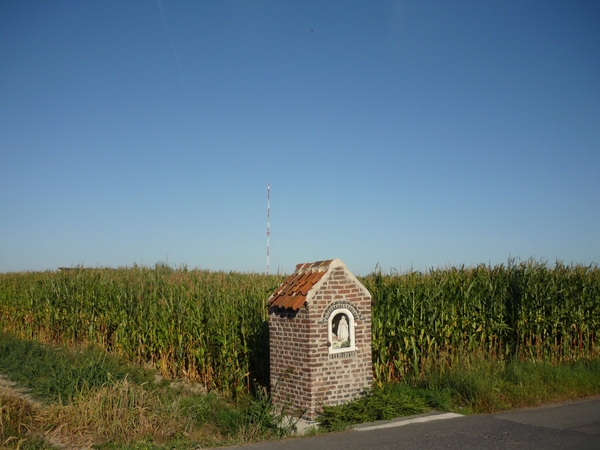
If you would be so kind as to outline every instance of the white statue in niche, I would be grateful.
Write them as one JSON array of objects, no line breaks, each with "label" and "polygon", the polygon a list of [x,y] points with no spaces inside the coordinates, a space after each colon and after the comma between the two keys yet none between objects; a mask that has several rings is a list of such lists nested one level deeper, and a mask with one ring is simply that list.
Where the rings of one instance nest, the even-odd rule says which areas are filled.
[{"label": "white statue in niche", "polygon": [[349,336],[348,325],[348,323],[345,316],[342,316],[338,325],[338,332],[337,334],[338,340],[343,341],[347,341]]},{"label": "white statue in niche", "polygon": [[334,318],[332,326],[335,328],[333,335],[333,340],[332,345],[333,349],[348,348],[351,344],[350,339],[349,326],[348,321],[345,314],[339,314],[339,320],[338,317]]}]

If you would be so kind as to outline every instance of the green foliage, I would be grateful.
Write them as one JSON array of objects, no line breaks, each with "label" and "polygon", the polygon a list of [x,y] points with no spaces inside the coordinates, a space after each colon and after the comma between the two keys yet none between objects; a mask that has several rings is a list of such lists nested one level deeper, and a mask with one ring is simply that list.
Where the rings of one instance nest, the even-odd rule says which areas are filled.
[{"label": "green foliage", "polygon": [[[50,448],[42,435],[31,434],[31,430],[60,430],[60,437],[75,442],[84,435],[99,448],[164,449],[184,449],[254,441],[287,436],[296,429],[294,422],[272,410],[270,396],[265,389],[257,389],[255,395],[239,394],[234,402],[214,391],[203,394],[192,394],[189,385],[148,382],[149,374],[116,358],[106,357],[97,362],[98,350],[88,349],[70,351],[63,347],[27,342],[6,334],[0,334],[0,372],[5,372],[24,385],[28,374],[33,373],[34,378],[28,386],[49,403],[37,407],[17,397],[0,396],[0,418],[2,443],[8,448]],[[600,393],[600,358],[561,363],[490,359],[483,357],[473,357],[468,364],[441,367],[437,372],[429,371],[424,375],[407,375],[402,382],[384,383],[365,393],[356,401],[338,406],[326,406],[318,420],[323,430],[342,430],[350,425],[423,412],[432,408],[462,412],[489,412]],[[35,389],[38,383],[42,385],[86,386],[72,396],[46,395],[47,389]],[[79,368],[95,366],[92,377],[85,377]],[[47,362],[54,359],[62,361],[59,365],[70,369],[57,370]],[[76,374],[69,383],[61,380],[65,373]],[[34,373],[31,368],[40,366],[39,372]],[[16,359],[24,369],[17,369]],[[101,374],[115,373],[115,378]],[[46,379],[40,377],[45,371]],[[76,383],[83,378],[88,381]]]},{"label": "green foliage", "polygon": [[512,361],[508,363],[483,359],[474,359],[469,366],[457,366],[438,372],[429,372],[423,377],[408,376],[401,382],[384,383],[365,393],[355,401],[337,406],[324,406],[322,414],[316,419],[322,429],[329,431],[343,430],[354,424],[383,420],[419,413],[433,409],[463,413],[490,413],[509,409],[600,394],[600,359],[584,360],[554,364],[547,362]]},{"label": "green foliage", "polygon": [[509,261],[508,265],[452,268],[433,270],[426,273],[416,272],[387,275],[375,273],[361,280],[374,296],[373,319],[373,358],[375,379],[379,382],[400,380],[407,376],[423,377],[430,371],[434,373],[448,368],[467,364],[475,357],[484,356],[493,360],[550,361],[555,363],[595,357],[600,349],[598,339],[600,335],[600,271],[597,267],[567,266],[558,262],[553,269],[544,264],[529,260],[524,262]]},{"label": "green foliage", "polygon": [[86,348],[78,351],[74,354],[63,347],[42,345],[36,342],[26,341],[4,333],[0,333],[0,372],[4,373],[13,381],[30,391],[33,396],[42,401],[51,402],[66,403],[79,394],[126,378],[139,383],[151,382],[154,378],[149,371],[145,371],[138,367],[127,366],[115,358],[96,348]]},{"label": "green foliage", "polygon": [[352,402],[336,406],[323,406],[322,414],[316,419],[320,427],[332,431],[342,430],[353,424],[371,422],[378,420],[387,420],[397,417],[425,412],[431,408],[430,397],[423,391],[406,384],[393,383],[374,388],[372,391],[364,392],[360,398]]},{"label": "green foliage", "polygon": [[33,398],[44,400],[45,404],[35,405],[17,396],[0,396],[0,448],[3,442],[14,443],[16,448],[50,448],[41,437],[32,435],[31,431],[57,433],[62,442],[76,443],[84,439],[99,444],[101,448],[194,448],[199,444],[231,444],[286,436],[295,430],[294,423],[273,411],[270,397],[265,390],[257,390],[256,395],[240,394],[235,402],[213,391],[205,394],[192,393],[194,386],[186,384],[155,383],[151,381],[152,373],[113,357],[97,358],[101,353],[93,349],[75,350],[71,351],[64,347],[29,342],[0,332],[0,372],[18,383],[19,387],[26,387]]},{"label": "green foliage", "polygon": [[462,412],[472,412],[487,413],[502,410],[593,395],[600,393],[600,359],[596,358],[560,363],[520,361],[514,360],[507,362],[476,359],[468,366],[455,367],[436,373],[430,373],[425,377],[417,380],[413,378],[405,382],[433,392],[443,392],[451,398],[443,409],[452,409]]},{"label": "green foliage", "polygon": [[143,267],[112,269],[75,269],[57,272],[0,274],[0,329],[36,341],[81,345],[93,344],[136,363],[154,366],[167,378],[184,377],[204,383],[210,390],[215,388],[227,393],[235,393],[248,388],[254,379],[268,386],[268,335],[266,299],[281,282],[283,277],[260,275],[189,270],[184,267],[176,270],[160,262],[154,269]]},{"label": "green foliage", "polygon": [[198,396],[192,396],[182,399],[181,404],[183,414],[197,426],[207,424],[214,427],[226,436],[233,437],[240,435],[255,435],[281,438],[292,433],[296,430],[294,422],[282,413],[274,413],[270,395],[263,390],[258,390],[254,396],[245,395],[241,397],[235,405],[226,402],[224,398],[214,393]]},{"label": "green foliage", "polygon": [[[144,366],[156,367],[168,379],[180,377],[202,382],[206,387],[234,397],[256,385],[269,386],[269,362],[267,298],[283,280],[283,276],[214,272],[171,267],[159,262],[154,268],[84,269],[50,272],[0,274],[0,329],[31,340],[80,346],[91,344]],[[471,359],[482,357],[502,361],[563,362],[594,358],[600,351],[600,271],[597,266],[566,265],[558,262],[551,268],[544,262],[511,260],[505,265],[450,268],[387,275],[377,272],[360,279],[373,295],[372,345],[374,378],[379,384],[438,372],[470,364]]]}]

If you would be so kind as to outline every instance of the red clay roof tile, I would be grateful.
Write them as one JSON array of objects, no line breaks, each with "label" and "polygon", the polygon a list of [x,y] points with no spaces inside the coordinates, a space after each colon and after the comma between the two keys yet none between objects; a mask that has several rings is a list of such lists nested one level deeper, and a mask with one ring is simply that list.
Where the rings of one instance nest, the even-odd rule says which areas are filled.
[{"label": "red clay roof tile", "polygon": [[296,300],[291,306],[291,309],[296,311],[299,310],[303,306],[306,301],[306,296],[298,296],[297,295]]},{"label": "red clay roof tile", "polygon": [[283,308],[290,308],[293,310],[298,310],[303,306],[310,291],[319,281],[327,271],[332,260],[320,261],[312,263],[297,264],[295,273],[285,279],[281,286],[277,288],[269,300],[267,305]]}]

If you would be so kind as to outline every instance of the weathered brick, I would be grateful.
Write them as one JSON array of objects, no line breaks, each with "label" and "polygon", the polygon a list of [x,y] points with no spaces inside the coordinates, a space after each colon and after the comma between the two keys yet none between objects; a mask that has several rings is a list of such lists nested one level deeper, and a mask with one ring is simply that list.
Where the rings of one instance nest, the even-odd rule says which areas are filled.
[{"label": "weathered brick", "polygon": [[[372,380],[371,345],[371,297],[363,286],[359,285],[339,260],[334,260],[322,280],[321,288],[315,292],[308,291],[305,307],[296,312],[283,311],[272,308],[269,312],[269,327],[271,346],[271,386],[275,386],[281,377],[282,378],[273,394],[273,402],[280,407],[288,401],[293,409],[306,410],[306,418],[314,418],[321,405],[338,404],[358,396],[363,388],[370,387]],[[355,317],[355,349],[353,357],[330,358],[328,324],[323,315],[333,301],[341,301],[352,306],[347,309],[357,312],[363,318]],[[291,367],[292,373],[286,372]]]}]

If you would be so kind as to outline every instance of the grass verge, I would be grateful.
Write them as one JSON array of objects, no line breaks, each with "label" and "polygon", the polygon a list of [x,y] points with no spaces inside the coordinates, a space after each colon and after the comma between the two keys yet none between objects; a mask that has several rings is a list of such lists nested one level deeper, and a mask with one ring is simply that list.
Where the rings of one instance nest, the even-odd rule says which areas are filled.
[{"label": "grass verge", "polygon": [[515,361],[505,362],[475,361],[472,365],[458,368],[442,373],[438,373],[428,379],[414,384],[430,389],[445,389],[451,393],[454,410],[467,413],[488,413],[522,407],[531,406],[600,394],[600,359],[588,359],[569,363],[553,364],[549,362],[531,362]]},{"label": "grass verge", "polygon": [[323,430],[338,431],[355,424],[387,419],[424,412],[433,409],[467,414],[476,413],[490,413],[517,408],[586,397],[600,394],[600,358],[559,364],[514,361],[505,363],[500,361],[474,360],[471,364],[428,375],[419,379],[408,378],[402,382],[385,384],[365,393],[356,401],[339,406],[324,406],[322,414],[317,420]]},{"label": "grass verge", "polygon": [[0,334],[0,371],[31,393],[33,397],[43,402],[51,402],[61,404],[69,403],[75,396],[89,392],[89,390],[116,383],[127,378],[131,381],[138,384],[151,383],[154,379],[154,374],[137,366],[127,365],[97,348],[86,348],[75,351],[69,351],[63,347],[54,347],[20,339],[8,334]]},{"label": "grass verge", "polygon": [[[294,424],[274,413],[267,393],[259,388],[254,396],[242,395],[232,400],[213,392],[205,393],[192,384],[156,381],[156,372],[128,364],[94,348],[71,350],[64,347],[37,344],[0,332],[0,373],[27,390],[29,396],[0,387],[0,448],[40,449],[45,448],[74,448],[88,446],[99,449],[189,449],[208,446],[230,445],[284,437],[294,431]],[[580,360],[576,362],[557,364],[514,361],[509,362],[480,359],[465,359],[466,363],[416,378],[406,378],[403,382],[383,384],[365,393],[356,401],[339,406],[325,406],[318,420],[321,431],[338,431],[355,424],[420,413],[433,409],[463,413],[487,413],[600,394],[600,359]]]},{"label": "grass verge", "polygon": [[232,444],[281,437],[293,431],[294,425],[273,413],[268,395],[261,391],[255,396],[238,396],[234,401],[212,392],[201,392],[196,385],[155,381],[156,372],[133,366],[93,348],[70,350],[64,347],[50,346],[22,340],[10,335],[0,333],[0,373],[27,390],[28,397],[19,393],[8,395],[5,388],[0,399],[0,448],[52,448],[52,443],[57,443],[63,448],[80,448],[84,446],[106,449],[128,448],[177,449],[195,448],[199,446]]}]

